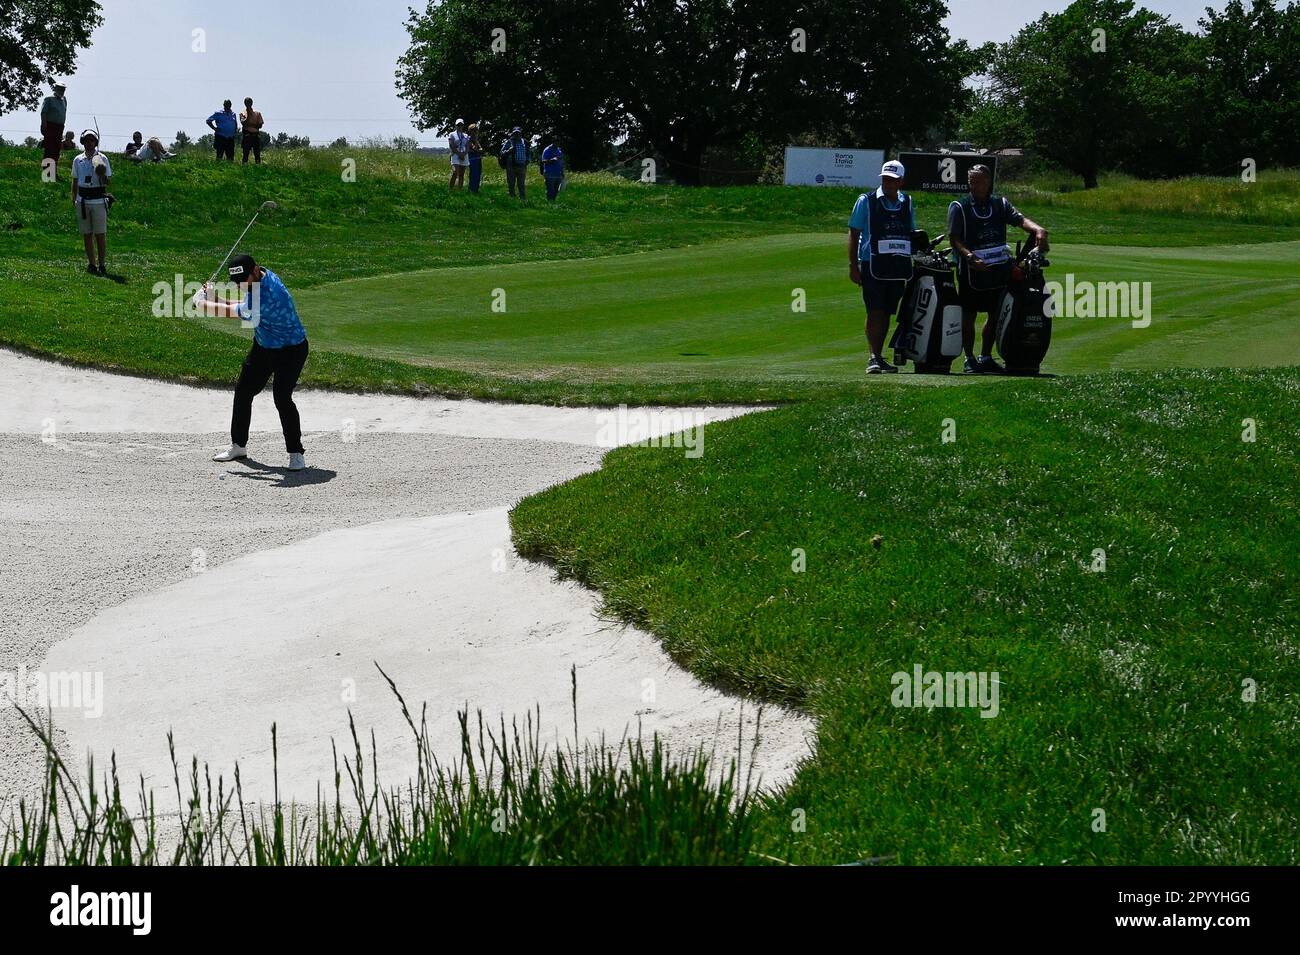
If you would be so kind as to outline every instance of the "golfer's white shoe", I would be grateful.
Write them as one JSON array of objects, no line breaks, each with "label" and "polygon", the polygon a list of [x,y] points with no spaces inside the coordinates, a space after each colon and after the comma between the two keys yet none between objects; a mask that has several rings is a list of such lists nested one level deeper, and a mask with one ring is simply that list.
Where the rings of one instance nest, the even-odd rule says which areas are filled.
[{"label": "golfer's white shoe", "polygon": [[227,450],[218,453],[214,455],[212,460],[218,462],[227,462],[247,457],[246,447],[232,444]]},{"label": "golfer's white shoe", "polygon": [[288,470],[293,471],[305,470],[306,466],[303,453],[290,453],[289,460]]}]

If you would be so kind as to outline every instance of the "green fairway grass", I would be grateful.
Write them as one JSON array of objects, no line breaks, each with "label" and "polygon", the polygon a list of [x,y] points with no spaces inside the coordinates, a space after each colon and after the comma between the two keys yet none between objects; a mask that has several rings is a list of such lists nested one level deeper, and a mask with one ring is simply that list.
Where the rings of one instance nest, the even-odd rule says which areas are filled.
[{"label": "green fairway grass", "polygon": [[[313,318],[313,338],[337,349],[381,358],[511,376],[560,375],[653,388],[658,381],[694,381],[712,397],[734,393],[742,382],[759,394],[778,380],[790,383],[776,395],[795,393],[800,382],[854,384],[863,376],[862,303],[846,280],[842,235],[803,234],[720,242],[687,248],[583,260],[437,270],[336,283],[302,293],[298,301]],[[1074,273],[1077,282],[1151,282],[1151,325],[1137,329],[1127,317],[1060,318],[1048,370],[1067,374],[1107,368],[1285,365],[1300,363],[1300,336],[1296,329],[1296,304],[1300,299],[1300,242],[1242,246],[1146,248],[1061,244],[1048,278]],[[494,313],[489,305],[497,288],[505,294],[506,312]],[[807,299],[804,313],[791,309],[796,289]]]},{"label": "green fairway grass", "polygon": [[[646,628],[703,681],[810,711],[819,719],[817,751],[790,787],[728,819],[716,801],[679,819],[700,854],[646,845],[555,850],[551,859],[843,862],[874,856],[905,863],[1296,863],[1300,798],[1296,484],[1300,381],[1299,365],[1300,175],[1274,171],[1253,184],[1199,178],[1158,184],[1108,176],[1099,190],[1070,191],[1047,176],[1005,187],[1015,203],[1053,231],[1051,280],[1152,283],[1152,324],[1136,329],[1128,318],[1059,318],[1045,369],[1062,377],[1036,380],[894,377],[865,381],[861,292],[847,281],[846,223],[854,197],[849,191],[768,187],[684,189],[630,183],[608,174],[576,174],[557,205],[510,200],[494,168],[480,197],[447,193],[445,161],[378,151],[359,153],[356,183],[339,178],[346,151],[271,153],[266,167],[219,166],[194,153],[165,166],[117,166],[108,281],[85,276],[66,187],[38,184],[36,150],[0,149],[0,345],[133,373],[222,385],[235,380],[250,334],[231,323],[154,317],[153,284],[207,277],[261,201],[275,198],[281,209],[255,225],[244,247],[283,277],[299,303],[313,346],[304,385],[576,404],[794,402],[787,407],[707,427],[703,458],[643,446],[612,451],[602,470],[523,501],[511,515],[518,550],[601,590],[609,614]],[[988,720],[972,709],[902,709],[891,706],[892,674],[923,670],[999,673],[1000,713]],[[594,831],[650,830],[665,810],[651,799]],[[917,195],[918,226],[942,232],[947,197]],[[475,860],[532,861],[522,848],[481,844],[474,826]],[[553,817],[555,829],[583,825],[583,795]],[[1241,440],[1247,418],[1259,427],[1256,443]],[[1105,572],[1091,571],[1097,548],[1106,551]]]},{"label": "green fairway grass", "polygon": [[[154,317],[154,283],[206,279],[262,200],[274,197],[281,209],[260,219],[243,246],[283,276],[300,305],[314,348],[304,385],[575,404],[761,402],[824,397],[861,386],[865,362],[860,291],[847,281],[845,232],[854,195],[843,190],[754,187],[700,189],[648,186],[604,174],[576,174],[554,208],[537,196],[521,208],[491,169],[482,196],[447,192],[444,160],[373,150],[275,152],[265,167],[219,165],[197,152],[165,165],[135,166],[117,158],[109,262],[118,282],[85,276],[66,184],[40,184],[36,151],[0,147],[0,262],[0,343],[76,362],[160,377],[228,385],[237,372],[249,333],[231,323]],[[1300,231],[1287,211],[1300,206],[1300,177],[1276,172],[1249,186],[1229,180],[1190,180],[1154,185],[1116,177],[1090,193],[1060,192],[1044,181],[1008,186],[1012,198],[1054,230],[1053,278],[1153,282],[1154,324],[1140,331],[1121,319],[1060,319],[1046,370],[1067,374],[1103,368],[1290,364],[1300,356],[1289,313],[1295,297]],[[947,196],[919,195],[918,224],[936,234],[944,228]],[[356,182],[344,182],[339,169],[346,158],[357,159]],[[808,298],[805,312],[790,309],[796,288]],[[495,289],[505,293],[505,312],[492,311]],[[1206,203],[1201,215],[1189,214],[1187,202]]]},{"label": "green fairway grass", "polygon": [[[807,403],[706,427],[703,457],[693,460],[670,448],[631,447],[610,452],[602,469],[522,502],[511,515],[519,550],[599,589],[609,614],[651,630],[677,659],[706,681],[805,708],[819,718],[817,754],[766,816],[762,852],[805,864],[884,856],[901,863],[1188,864],[1296,863],[1300,802],[1300,676],[1296,485],[1300,439],[1300,371],[1103,373],[1053,381],[983,381],[964,388],[883,388],[853,399]],[[893,673],[997,671],[1001,706],[993,719],[973,709],[911,709],[892,706]],[[1242,441],[1244,419],[1256,421],[1258,441]],[[1092,572],[1097,548],[1105,551],[1105,572]],[[943,442],[946,421],[957,440]]]}]

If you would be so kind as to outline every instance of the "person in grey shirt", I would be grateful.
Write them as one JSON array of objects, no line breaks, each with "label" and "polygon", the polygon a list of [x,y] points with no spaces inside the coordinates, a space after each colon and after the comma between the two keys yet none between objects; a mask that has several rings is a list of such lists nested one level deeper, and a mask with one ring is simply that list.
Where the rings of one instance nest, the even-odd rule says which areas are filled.
[{"label": "person in grey shirt", "polygon": [[[1013,206],[1007,198],[992,193],[992,173],[988,166],[980,164],[970,168],[968,175],[969,193],[964,199],[951,202],[948,218],[948,240],[958,259],[958,288],[963,316],[963,347],[965,354],[964,372],[971,374],[998,374],[1004,369],[992,358],[996,327],[996,312],[1003,292],[1011,278],[1013,259],[1007,246],[1007,227],[1019,227],[1029,234],[1039,249],[1046,254],[1049,248],[1048,232]],[[974,353],[976,317],[981,311],[989,315],[982,330],[981,353],[977,359]]]},{"label": "person in grey shirt", "polygon": [[45,160],[53,160],[55,170],[61,152],[67,113],[67,101],[63,94],[66,88],[63,84],[53,84],[53,96],[46,97],[43,101],[41,111],[41,128],[43,148],[43,167]]}]

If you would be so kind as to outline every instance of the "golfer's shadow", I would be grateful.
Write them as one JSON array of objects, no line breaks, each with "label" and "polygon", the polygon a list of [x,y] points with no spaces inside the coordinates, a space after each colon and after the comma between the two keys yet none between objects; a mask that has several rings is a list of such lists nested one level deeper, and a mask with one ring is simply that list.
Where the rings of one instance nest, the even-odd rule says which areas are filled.
[{"label": "golfer's shadow", "polygon": [[334,471],[310,466],[302,470],[292,471],[283,466],[271,466],[246,457],[230,463],[240,465],[244,469],[228,471],[229,474],[252,480],[271,483],[278,487],[295,487],[324,484],[332,480],[338,473]]}]

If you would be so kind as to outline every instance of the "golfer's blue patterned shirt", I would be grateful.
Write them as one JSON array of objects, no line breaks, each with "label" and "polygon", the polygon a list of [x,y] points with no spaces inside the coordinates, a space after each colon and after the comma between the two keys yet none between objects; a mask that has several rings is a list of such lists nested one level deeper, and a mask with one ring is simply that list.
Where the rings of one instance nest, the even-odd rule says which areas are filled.
[{"label": "golfer's blue patterned shirt", "polygon": [[264,348],[281,348],[299,344],[306,339],[306,332],[298,316],[295,304],[286,287],[276,274],[264,268],[262,277],[258,285],[258,298],[256,315],[254,311],[252,290],[246,297],[241,308],[241,316],[247,320],[254,322],[254,335],[256,342]]}]

